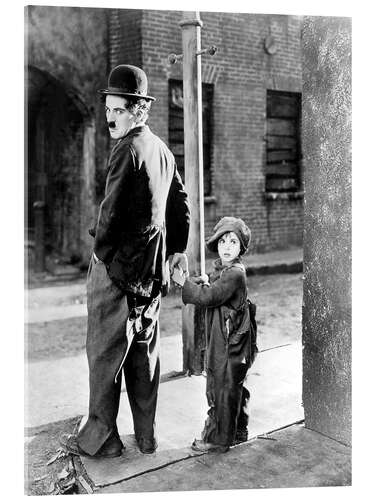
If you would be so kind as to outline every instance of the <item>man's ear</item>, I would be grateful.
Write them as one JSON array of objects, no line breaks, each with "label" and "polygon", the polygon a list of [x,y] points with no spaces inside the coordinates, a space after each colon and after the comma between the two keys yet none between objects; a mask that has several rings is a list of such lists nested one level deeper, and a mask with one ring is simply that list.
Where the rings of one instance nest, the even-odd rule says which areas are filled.
[{"label": "man's ear", "polygon": [[135,114],[135,115],[137,119],[141,119],[143,115],[143,113],[141,109],[139,108],[138,108]]},{"label": "man's ear", "polygon": [[138,120],[141,116],[141,112],[138,108],[136,111],[132,110],[128,110],[132,116],[134,118],[132,119]]}]

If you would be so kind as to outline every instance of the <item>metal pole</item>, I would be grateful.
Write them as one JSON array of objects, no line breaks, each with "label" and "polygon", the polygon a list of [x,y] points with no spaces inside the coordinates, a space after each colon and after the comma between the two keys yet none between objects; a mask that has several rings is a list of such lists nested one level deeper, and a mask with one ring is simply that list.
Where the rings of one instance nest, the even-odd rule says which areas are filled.
[{"label": "metal pole", "polygon": [[[184,124],[185,185],[190,198],[191,218],[188,247],[187,252],[189,260],[189,270],[192,275],[205,273],[204,232],[204,203],[203,180],[203,157],[201,65],[200,56],[196,54],[201,51],[201,43],[200,32],[202,25],[198,12],[183,12],[183,17],[180,25],[182,29],[183,63]],[[193,374],[200,374],[203,368],[203,355],[205,346],[204,333],[204,309],[190,305],[182,307],[182,322],[184,369]]]},{"label": "metal pole", "polygon": [[201,54],[198,54],[198,51],[201,51],[200,42],[200,28],[199,31],[199,47],[197,43],[196,66],[197,64],[197,111],[198,115],[197,119],[198,123],[198,156],[199,190],[199,212],[200,224],[199,222],[200,230],[200,273],[205,275],[205,250],[204,217],[204,182],[203,159],[203,135],[202,112],[202,90],[201,67]]},{"label": "metal pole", "polygon": [[191,274],[200,274],[205,273],[204,212],[203,152],[202,125],[202,96],[201,73],[201,54],[197,55],[201,50],[201,31],[202,23],[198,12],[183,12],[183,17],[180,23],[182,30],[183,60],[184,121],[185,184],[191,201],[191,222],[188,247],[188,252]]}]

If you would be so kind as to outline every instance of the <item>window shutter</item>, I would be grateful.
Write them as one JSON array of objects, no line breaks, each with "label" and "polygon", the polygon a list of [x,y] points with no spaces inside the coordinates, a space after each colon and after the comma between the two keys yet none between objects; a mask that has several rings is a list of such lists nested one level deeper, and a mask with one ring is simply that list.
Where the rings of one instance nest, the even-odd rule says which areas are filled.
[{"label": "window shutter", "polygon": [[[177,166],[183,180],[185,179],[184,162],[184,134],[183,111],[183,85],[181,80],[169,80],[169,146],[176,159]],[[203,141],[204,195],[211,195],[211,161],[212,149],[211,145],[212,129],[212,114],[213,84],[202,84],[202,115]]]},{"label": "window shutter", "polygon": [[266,191],[283,192],[300,190],[300,126],[301,104],[301,97],[300,93],[283,92],[268,90],[267,95],[266,168]]}]

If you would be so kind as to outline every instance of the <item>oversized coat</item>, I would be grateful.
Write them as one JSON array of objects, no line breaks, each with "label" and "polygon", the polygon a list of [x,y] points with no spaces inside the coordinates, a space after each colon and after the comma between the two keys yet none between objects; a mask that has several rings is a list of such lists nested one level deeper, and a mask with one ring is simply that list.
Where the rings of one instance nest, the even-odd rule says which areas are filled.
[{"label": "oversized coat", "polygon": [[95,238],[94,251],[97,256],[106,266],[109,277],[123,290],[147,297],[153,292],[163,290],[168,284],[168,275],[166,264],[167,257],[176,252],[182,252],[186,249],[189,227],[189,210],[187,196],[181,181],[173,155],[161,139],[152,133],[146,124],[134,128],[116,144],[111,153],[108,164],[108,171],[104,198],[100,206],[97,224],[94,233]]},{"label": "oversized coat", "polygon": [[[233,262],[231,266],[223,267],[220,259],[215,262],[215,269],[210,278],[210,286],[201,285],[194,283],[194,278],[186,280],[182,290],[182,299],[184,303],[192,303],[206,308],[206,359],[207,381],[206,394],[209,408],[208,415],[202,435],[204,441],[229,447],[235,440],[239,418],[243,421],[244,402],[243,385],[252,358],[251,347],[250,316],[247,298],[246,278],[245,269],[239,259]],[[242,425],[246,428],[247,422]]]},{"label": "oversized coat", "polygon": [[104,198],[100,206],[95,233],[94,251],[99,260],[91,263],[88,275],[88,324],[86,345],[89,367],[90,396],[88,420],[77,435],[78,445],[88,454],[95,455],[111,440],[121,445],[116,423],[123,369],[132,414],[136,439],[154,440],[154,424],[160,373],[158,320],[160,304],[160,293],[167,285],[168,280],[166,260],[168,255],[185,250],[188,238],[189,212],[187,198],[172,154],[164,143],[150,131],[148,126],[142,125],[133,129],[115,145],[110,155]]}]

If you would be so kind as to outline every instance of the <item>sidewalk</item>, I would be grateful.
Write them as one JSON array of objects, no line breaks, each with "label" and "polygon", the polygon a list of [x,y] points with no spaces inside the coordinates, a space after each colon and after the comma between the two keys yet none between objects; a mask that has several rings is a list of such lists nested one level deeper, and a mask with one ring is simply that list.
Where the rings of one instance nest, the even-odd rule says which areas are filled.
[{"label": "sidewalk", "polygon": [[[143,455],[136,446],[133,434],[133,426],[128,399],[124,393],[121,399],[118,420],[119,434],[127,447],[121,457],[101,461],[93,458],[81,457],[82,463],[93,485],[102,487],[132,478],[156,469],[165,467],[170,464],[198,456],[190,447],[192,441],[200,436],[208,409],[205,394],[205,376],[194,376],[173,379],[160,385],[156,422],[156,433],[158,440],[158,448],[155,454]],[[301,403],[301,343],[268,350],[260,353],[251,370],[245,384],[251,393],[249,439],[265,434],[304,419]]]},{"label": "sidewalk", "polygon": [[[349,485],[351,481],[351,449],[306,428],[300,423],[304,417],[301,401],[302,389],[302,347],[300,341],[287,343],[280,334],[281,328],[274,327],[264,330],[264,325],[260,325],[262,332],[259,339],[260,352],[246,382],[251,392],[249,441],[233,448],[226,454],[198,454],[191,451],[190,442],[200,434],[207,409],[205,394],[205,380],[204,376],[176,377],[170,376],[182,368],[182,340],[180,334],[161,338],[161,356],[162,382],[160,386],[157,416],[158,451],[152,455],[142,455],[135,446],[127,394],[122,393],[118,423],[120,433],[127,447],[122,457],[107,460],[75,459],[76,465],[97,493],[180,491]],[[32,442],[38,427],[87,413],[88,374],[86,357],[83,353],[72,357],[27,363],[25,384],[27,397],[25,426],[29,429],[28,441]],[[68,284],[32,289],[27,292],[29,309],[25,321],[29,323],[71,318],[86,315],[86,298],[85,283],[83,279]],[[248,274],[295,272],[302,270],[302,251],[297,249],[288,251],[246,257],[245,262]]]},{"label": "sidewalk", "polygon": [[280,347],[261,352],[248,377],[247,385],[251,391],[249,441],[234,447],[226,454],[207,454],[193,452],[190,447],[192,440],[200,435],[207,408],[204,392],[206,380],[201,376],[196,376],[171,379],[160,385],[156,430],[159,444],[156,454],[144,455],[139,452],[134,440],[130,410],[126,394],[122,394],[118,421],[119,431],[126,448],[121,457],[103,460],[92,459],[85,457],[74,459],[76,467],[85,477],[95,493],[160,492],[265,488],[283,488],[351,485],[351,449],[329,438],[305,428],[303,424],[303,410],[301,404],[301,344]]},{"label": "sidewalk", "polygon": [[[346,486],[351,486],[351,449],[320,434],[304,428],[303,424],[296,424],[266,435],[266,439],[258,438],[232,448],[227,454],[207,454],[193,457],[170,464],[166,467],[150,471],[117,484],[106,486],[95,491],[98,493],[174,492],[212,490],[228,490],[282,488],[292,488]],[[338,491],[324,492],[319,490],[314,493],[328,499]]]}]

